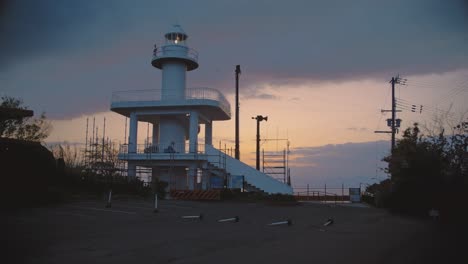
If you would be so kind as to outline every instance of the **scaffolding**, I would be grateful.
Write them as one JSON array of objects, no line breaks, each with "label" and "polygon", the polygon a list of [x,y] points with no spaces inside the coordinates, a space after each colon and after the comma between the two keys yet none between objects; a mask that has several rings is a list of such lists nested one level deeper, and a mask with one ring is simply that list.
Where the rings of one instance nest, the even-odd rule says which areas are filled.
[{"label": "scaffolding", "polygon": [[288,139],[264,139],[264,141],[286,141],[286,147],[282,150],[269,151],[265,151],[265,149],[262,149],[262,172],[286,184],[291,185],[290,173],[289,162],[289,154],[290,152],[289,147],[290,143]]},{"label": "scaffolding", "polygon": [[89,117],[86,121],[86,135],[85,146],[83,151],[84,171],[87,173],[106,176],[126,176],[127,169],[126,167],[126,163],[118,159],[118,152],[117,143],[110,140],[108,136],[106,139],[106,120],[104,117],[103,126],[102,137],[99,137],[99,128],[96,124],[96,120],[94,116],[93,119],[92,128],[89,132]]}]

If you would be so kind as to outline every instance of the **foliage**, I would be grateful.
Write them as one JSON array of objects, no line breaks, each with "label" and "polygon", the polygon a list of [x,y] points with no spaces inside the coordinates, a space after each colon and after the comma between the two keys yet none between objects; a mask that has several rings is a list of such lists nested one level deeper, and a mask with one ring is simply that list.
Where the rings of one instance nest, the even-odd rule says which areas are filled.
[{"label": "foliage", "polygon": [[447,196],[447,194],[468,191],[467,157],[468,136],[463,124],[455,128],[451,136],[445,136],[443,128],[439,135],[433,136],[425,136],[421,134],[418,124],[414,124],[414,126],[405,130],[402,139],[397,142],[397,145],[392,154],[384,159],[389,164],[388,171],[391,175],[391,184],[390,188],[391,196],[390,207],[403,211],[417,213],[417,212],[424,213],[431,208],[436,207],[438,208],[446,206],[445,202],[442,198]]},{"label": "foliage", "polygon": [[159,199],[165,199],[165,198],[167,194],[166,189],[168,185],[168,183],[164,181],[160,181],[158,178],[154,177],[152,180],[152,188],[154,193],[156,193]]},{"label": "foliage", "polygon": [[367,186],[365,193],[362,196],[362,200],[367,203],[372,204],[378,207],[388,207],[391,185],[391,179],[387,179],[379,183],[375,183],[371,185]]},{"label": "foliage", "polygon": [[[0,119],[0,137],[12,138],[29,141],[41,142],[49,136],[51,128],[50,123],[46,119],[45,113],[42,113],[39,118],[35,118],[27,117],[16,119]],[[0,107],[21,109],[24,110],[29,109],[25,106],[23,106],[22,100],[6,96],[1,97],[2,103],[1,101]]]},{"label": "foliage", "polygon": [[[105,142],[102,144],[93,144],[93,147],[84,153],[79,144],[61,143],[49,146],[49,148],[57,160],[57,168],[62,186],[62,190],[70,194],[82,194],[99,195],[106,194],[111,188],[114,194],[123,195],[140,195],[144,197],[152,197],[153,192],[153,188],[139,179],[129,180],[129,178],[121,175],[120,170],[117,166],[117,148],[110,142]],[[158,196],[162,199],[165,194],[164,190],[160,190]],[[162,189],[165,184],[161,183]]]},{"label": "foliage", "polygon": [[119,169],[117,165],[119,161],[118,158],[118,148],[114,142],[104,142],[101,144],[91,144],[92,147],[85,153],[84,159],[87,161],[88,167],[87,169],[89,169],[99,174],[106,176],[116,176],[121,175]]},{"label": "foliage", "polygon": [[79,150],[76,145],[72,145],[66,142],[60,144],[56,144],[49,147],[54,156],[57,160],[59,159],[63,160],[65,168],[69,170],[75,169],[76,168],[81,169],[84,165],[83,158]]}]

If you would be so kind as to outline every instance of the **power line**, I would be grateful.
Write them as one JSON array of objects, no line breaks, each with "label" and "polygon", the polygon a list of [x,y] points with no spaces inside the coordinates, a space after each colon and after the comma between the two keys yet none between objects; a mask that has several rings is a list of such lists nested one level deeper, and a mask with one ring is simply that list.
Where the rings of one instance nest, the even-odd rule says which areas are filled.
[{"label": "power line", "polygon": [[[465,79],[458,84],[447,92],[447,93],[432,103],[433,104],[438,105],[436,104],[441,104],[444,102],[446,102],[455,96],[468,89],[468,86],[463,86],[468,83],[468,79]],[[446,84],[440,84],[428,83],[424,81],[421,81],[409,80],[407,84],[413,86],[429,88],[435,88],[440,89],[438,88],[446,86]]]},{"label": "power line", "polygon": [[462,87],[459,89],[455,91],[451,94],[446,96],[447,97],[442,98],[437,101],[436,100],[436,105],[439,104],[441,104],[449,102],[451,99],[453,103],[453,99],[461,93],[464,92],[468,91],[468,86],[466,87]]},{"label": "power line", "polygon": [[[381,121],[383,116],[384,116],[384,112],[381,111],[381,116],[380,114],[379,121],[377,122],[376,129],[374,130],[379,130],[380,128]],[[382,105],[384,105],[387,100],[389,95],[391,91],[389,90],[388,90],[384,98],[384,100]]]},{"label": "power line", "polygon": [[447,112],[446,110],[443,110],[433,106],[426,104],[418,104],[401,98],[397,98],[397,104],[404,106],[415,107],[417,111],[418,107],[421,114],[424,110],[424,112],[429,112],[433,114],[439,115],[440,114],[446,114],[453,117],[455,114]]}]

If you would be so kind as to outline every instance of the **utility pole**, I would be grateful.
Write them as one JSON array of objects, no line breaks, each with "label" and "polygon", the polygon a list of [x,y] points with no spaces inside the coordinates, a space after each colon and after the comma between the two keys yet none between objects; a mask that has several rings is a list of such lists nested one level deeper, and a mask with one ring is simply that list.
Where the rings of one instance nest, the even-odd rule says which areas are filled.
[{"label": "utility pole", "polygon": [[257,125],[256,144],[256,169],[259,170],[260,170],[260,122],[264,120],[267,121],[269,117],[265,116],[257,115],[256,117],[252,117],[252,119],[256,119],[257,121]]},{"label": "utility pole", "polygon": [[399,78],[400,77],[392,77],[391,82],[390,80],[392,87],[392,107],[391,112],[392,112],[391,131],[391,151],[392,155],[395,147],[395,135],[396,131],[395,124],[395,112],[396,108],[395,95],[395,84]]},{"label": "utility pole", "polygon": [[396,109],[395,88],[395,84],[405,85],[406,79],[404,79],[400,78],[398,74],[396,77],[392,77],[392,78],[389,83],[391,83],[392,93],[392,106],[391,110],[381,110],[382,114],[384,112],[389,112],[393,113],[391,119],[387,119],[387,125],[392,129],[389,131],[375,131],[375,133],[391,133],[391,153],[393,154],[394,149],[396,145],[395,138],[397,130],[400,126],[401,119],[396,119],[396,112],[402,112]]},{"label": "utility pole", "polygon": [[240,158],[239,139],[239,75],[241,74],[240,65],[236,65],[235,75],[236,79],[236,92],[235,101],[236,106],[235,133],[235,157],[238,161]]}]

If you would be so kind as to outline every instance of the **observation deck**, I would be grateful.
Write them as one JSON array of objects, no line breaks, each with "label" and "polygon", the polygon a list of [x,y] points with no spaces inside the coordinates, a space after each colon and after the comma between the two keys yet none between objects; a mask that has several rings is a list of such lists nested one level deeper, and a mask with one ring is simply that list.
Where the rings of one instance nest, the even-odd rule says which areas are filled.
[{"label": "observation deck", "polygon": [[161,89],[147,90],[116,91],[112,95],[111,110],[118,113],[129,117],[132,111],[143,110],[155,110],[155,109],[171,111],[183,111],[196,108],[202,114],[214,120],[229,120],[231,117],[230,104],[221,92],[215,89],[203,87],[201,88],[190,88],[186,89],[185,94],[181,96],[176,94],[172,95],[166,91],[163,92]]}]

